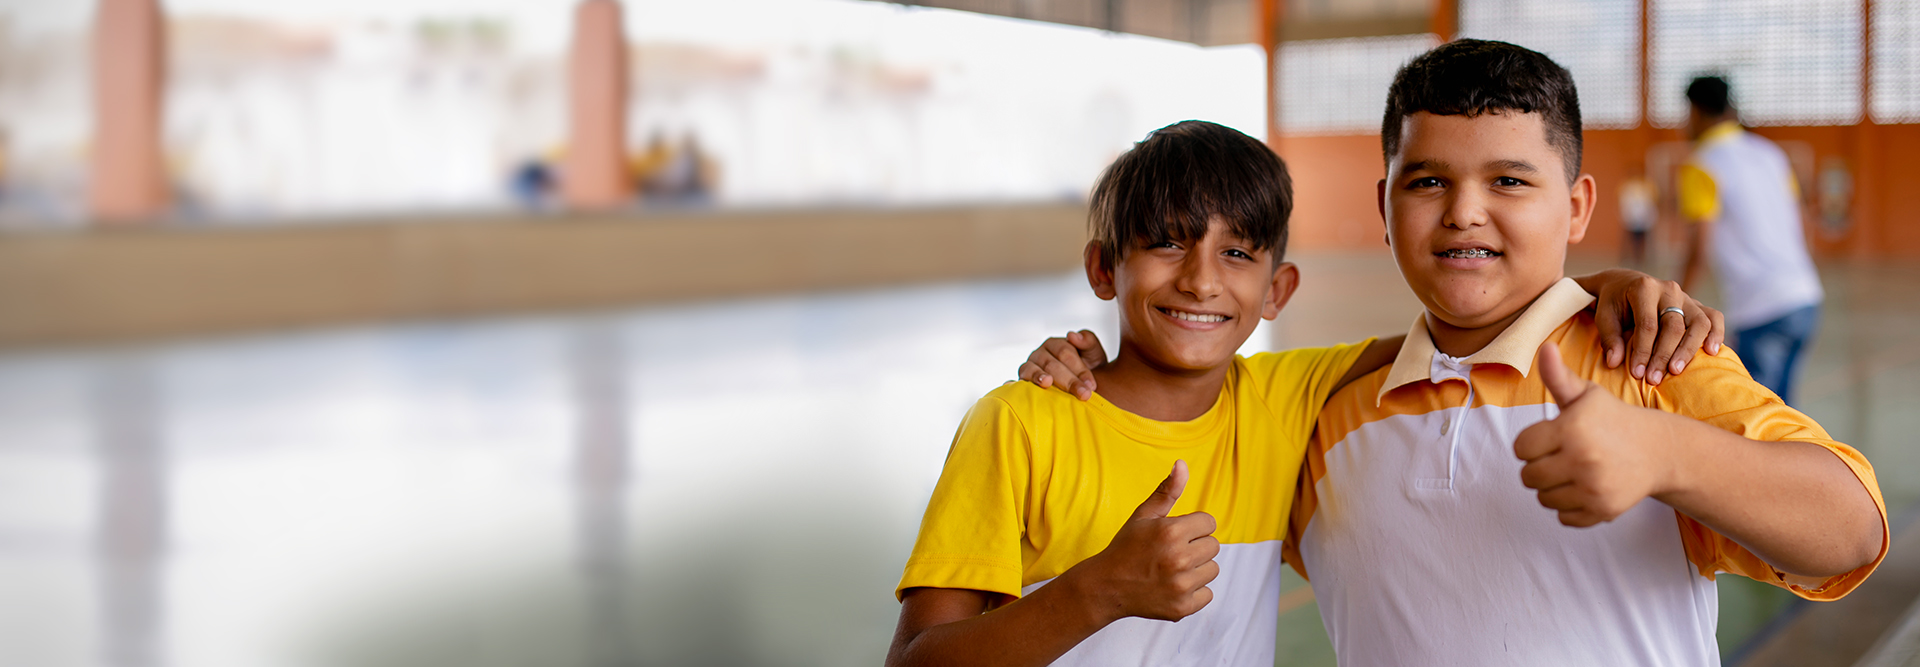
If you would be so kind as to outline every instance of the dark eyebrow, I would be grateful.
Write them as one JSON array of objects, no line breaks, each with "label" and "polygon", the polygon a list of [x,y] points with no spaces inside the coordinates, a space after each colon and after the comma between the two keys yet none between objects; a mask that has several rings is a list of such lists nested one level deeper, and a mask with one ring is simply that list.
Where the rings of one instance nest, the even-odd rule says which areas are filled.
[{"label": "dark eyebrow", "polygon": [[1497,171],[1512,171],[1530,174],[1536,174],[1540,171],[1528,162],[1517,160],[1508,159],[1506,160],[1497,160],[1487,163],[1488,170]]},{"label": "dark eyebrow", "polygon": [[1446,171],[1451,169],[1451,165],[1444,161],[1436,159],[1426,159],[1403,164],[1402,169],[1402,173],[1407,173],[1424,170],[1437,171]]}]

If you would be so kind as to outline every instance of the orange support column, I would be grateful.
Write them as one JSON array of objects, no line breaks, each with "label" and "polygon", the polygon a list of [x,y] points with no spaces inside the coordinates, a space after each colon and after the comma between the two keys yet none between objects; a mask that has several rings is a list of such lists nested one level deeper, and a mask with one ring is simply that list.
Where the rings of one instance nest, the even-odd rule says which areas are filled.
[{"label": "orange support column", "polygon": [[[1875,27],[1872,16],[1875,3],[1871,0],[1862,0],[1861,91],[1861,119],[1853,129],[1852,164],[1854,191],[1851,210],[1850,255],[1857,257],[1868,257],[1884,253],[1885,226],[1891,222],[1883,216],[1881,185],[1884,165],[1880,157],[1879,127],[1872,116],[1873,34]],[[1818,188],[1817,182],[1801,186]]]},{"label": "orange support column", "polygon": [[1265,91],[1267,144],[1278,154],[1280,143],[1280,109],[1278,97],[1280,90],[1279,84],[1281,44],[1280,23],[1283,19],[1279,0],[1260,0],[1255,5],[1257,37],[1266,55],[1266,72]]},{"label": "orange support column", "polygon": [[89,203],[90,213],[101,222],[120,223],[155,217],[166,211],[170,200],[161,145],[166,51],[164,14],[158,0],[98,0],[93,37],[94,129],[92,140]]},{"label": "orange support column", "polygon": [[1439,37],[1440,41],[1444,43],[1452,40],[1457,36],[1458,28],[1458,8],[1456,0],[1434,0],[1432,12],[1430,16],[1430,31]]},{"label": "orange support column", "polygon": [[569,66],[569,131],[560,177],[561,194],[566,206],[576,209],[609,209],[631,202],[632,186],[626,167],[626,120],[628,96],[628,49],[622,26],[621,8],[617,0],[584,0],[577,5]]},{"label": "orange support column", "polygon": [[[1636,74],[1638,82],[1637,106],[1639,120],[1634,129],[1626,135],[1631,138],[1625,153],[1629,172],[1640,171],[1642,176],[1652,182],[1658,182],[1658,175],[1646,171],[1649,167],[1647,157],[1653,146],[1661,140],[1661,132],[1653,125],[1651,97],[1656,92],[1652,90],[1651,53],[1652,23],[1651,15],[1652,0],[1641,0],[1639,8],[1639,36],[1637,46],[1637,67]],[[1659,238],[1657,231],[1648,233],[1655,238]],[[1668,94],[1678,94],[1678,91],[1664,91]],[[1609,183],[1603,190],[1611,188]]]},{"label": "orange support column", "polygon": [[1644,163],[1646,153],[1657,140],[1656,132],[1651,117],[1652,76],[1651,71],[1652,4],[1651,0],[1640,0],[1640,25],[1638,45],[1638,66],[1637,73],[1639,84],[1638,106],[1639,110],[1639,122],[1636,128],[1636,135],[1639,139],[1639,145],[1634,159]]}]

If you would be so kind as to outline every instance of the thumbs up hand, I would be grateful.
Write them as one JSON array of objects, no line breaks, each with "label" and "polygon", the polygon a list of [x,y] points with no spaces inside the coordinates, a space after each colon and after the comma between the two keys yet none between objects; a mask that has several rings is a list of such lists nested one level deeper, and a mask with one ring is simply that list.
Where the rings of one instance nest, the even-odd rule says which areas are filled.
[{"label": "thumbs up hand", "polygon": [[1071,569],[1063,578],[1071,577],[1096,602],[1095,609],[1108,622],[1129,616],[1176,621],[1199,611],[1212,601],[1213,592],[1205,586],[1219,575],[1219,565],[1212,560],[1220,551],[1219,541],[1211,535],[1217,527],[1214,519],[1203,511],[1171,517],[1167,515],[1184,490],[1189,473],[1185,461],[1177,461],[1168,477],[1141,503],[1114,537],[1106,549]]},{"label": "thumbs up hand", "polygon": [[1672,476],[1670,462],[1659,445],[1673,441],[1666,413],[1627,405],[1595,384],[1577,377],[1563,362],[1556,345],[1548,341],[1539,348],[1536,370],[1560,409],[1559,417],[1532,425],[1520,433],[1514,444],[1514,454],[1526,462],[1521,471],[1521,482],[1536,491],[1540,505],[1557,511],[1560,522],[1566,526],[1587,527],[1613,520],[1645,498],[1662,493]]}]

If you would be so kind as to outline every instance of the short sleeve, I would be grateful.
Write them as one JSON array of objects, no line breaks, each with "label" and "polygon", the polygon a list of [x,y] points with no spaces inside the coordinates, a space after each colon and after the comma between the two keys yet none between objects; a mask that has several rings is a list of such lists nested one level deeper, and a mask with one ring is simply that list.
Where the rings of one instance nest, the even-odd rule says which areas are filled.
[{"label": "short sleeve", "polygon": [[1828,578],[1808,578],[1782,573],[1740,545],[1684,514],[1679,514],[1680,531],[1689,559],[1703,576],[1711,578],[1718,572],[1730,572],[1781,587],[1803,598],[1819,601],[1840,599],[1864,581],[1886,555],[1888,530],[1885,502],[1871,464],[1858,450],[1832,439],[1816,421],[1786,405],[1776,395],[1752,379],[1730,349],[1724,349],[1716,356],[1697,355],[1684,374],[1674,376],[1657,388],[1649,387],[1650,407],[1689,416],[1747,438],[1772,442],[1797,441],[1820,445],[1840,459],[1869,493],[1879,512],[1883,533],[1882,549],[1872,562],[1845,573]]},{"label": "short sleeve", "polygon": [[1720,213],[1720,206],[1716,184],[1712,176],[1695,164],[1690,163],[1679,166],[1677,177],[1677,190],[1681,217],[1688,222],[1702,222],[1716,220]]},{"label": "short sleeve", "polygon": [[921,524],[919,534],[896,592],[896,598],[908,588],[929,587],[979,590],[1017,597],[1021,594],[1023,525],[1029,485],[1031,453],[1029,435],[1009,404],[990,395],[977,401],[959,428]]},{"label": "short sleeve", "polygon": [[1305,416],[1300,434],[1303,441],[1319,412],[1336,389],[1339,381],[1349,371],[1375,339],[1370,338],[1360,342],[1321,348],[1302,348],[1277,352],[1259,353],[1245,359],[1251,381],[1265,402],[1279,416]]}]

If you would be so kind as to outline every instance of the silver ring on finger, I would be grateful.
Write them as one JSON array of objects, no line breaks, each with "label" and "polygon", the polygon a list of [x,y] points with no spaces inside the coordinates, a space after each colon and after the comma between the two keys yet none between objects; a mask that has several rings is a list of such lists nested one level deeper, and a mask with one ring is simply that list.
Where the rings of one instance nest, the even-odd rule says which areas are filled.
[{"label": "silver ring on finger", "polygon": [[1677,307],[1668,307],[1661,310],[1661,315],[1663,316],[1668,313],[1680,314],[1684,319],[1685,315],[1685,311],[1681,308]]}]

